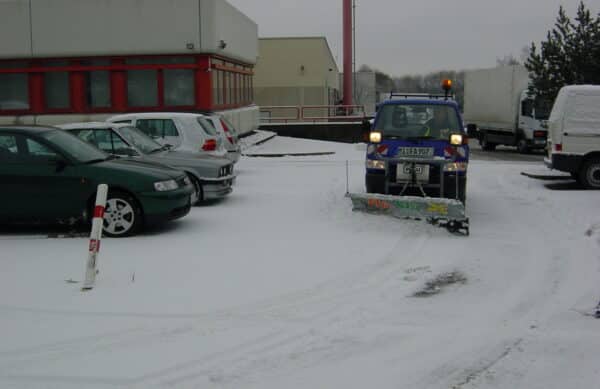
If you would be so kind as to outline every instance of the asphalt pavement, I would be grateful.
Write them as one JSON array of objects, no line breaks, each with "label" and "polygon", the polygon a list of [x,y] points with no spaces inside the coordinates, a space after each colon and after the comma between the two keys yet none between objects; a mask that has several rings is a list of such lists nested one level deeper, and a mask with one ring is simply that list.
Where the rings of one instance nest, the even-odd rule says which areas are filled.
[{"label": "asphalt pavement", "polygon": [[543,164],[545,153],[543,150],[530,152],[529,154],[520,154],[515,147],[498,146],[495,151],[483,151],[480,146],[477,140],[471,139],[470,142],[471,157],[476,160],[497,161],[531,162],[537,162]]}]

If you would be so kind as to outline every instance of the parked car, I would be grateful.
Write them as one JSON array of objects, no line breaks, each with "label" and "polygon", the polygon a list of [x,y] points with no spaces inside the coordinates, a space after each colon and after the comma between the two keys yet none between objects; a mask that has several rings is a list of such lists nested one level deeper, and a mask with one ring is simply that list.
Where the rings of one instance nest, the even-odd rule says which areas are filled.
[{"label": "parked car", "polygon": [[188,113],[172,113],[165,112],[161,113],[139,113],[119,115],[107,119],[107,122],[126,124],[130,124],[163,145],[171,145],[173,150],[190,152],[200,155],[209,155],[221,157],[226,156],[227,152],[223,140],[216,130],[207,120],[203,115]]},{"label": "parked car", "polygon": [[90,221],[98,184],[109,185],[109,190],[103,228],[105,234],[116,237],[133,235],[145,225],[163,222],[185,216],[190,211],[193,186],[186,173],[165,166],[137,160],[121,160],[111,156],[66,132],[53,127],[1,126],[0,131],[0,180],[2,187],[0,194],[0,223],[48,223],[73,224]]},{"label": "parked car", "polygon": [[225,116],[215,113],[207,113],[204,114],[209,123],[216,129],[223,139],[227,153],[227,158],[236,163],[238,162],[241,155],[241,148],[239,144],[239,134],[235,127]]},{"label": "parked car", "polygon": [[58,126],[109,154],[120,156],[125,156],[156,163],[162,163],[186,172],[192,181],[195,190],[192,199],[192,204],[205,200],[221,199],[232,192],[232,187],[235,177],[233,173],[233,164],[226,158],[207,156],[200,156],[189,152],[173,150],[168,146],[161,145],[131,125],[125,124],[94,122],[90,123],[77,123]]},{"label": "parked car", "polygon": [[544,161],[549,168],[570,173],[576,179],[584,186],[591,189],[600,189],[600,86],[580,85],[576,86],[566,86],[561,89],[554,103],[549,121],[548,157]]}]

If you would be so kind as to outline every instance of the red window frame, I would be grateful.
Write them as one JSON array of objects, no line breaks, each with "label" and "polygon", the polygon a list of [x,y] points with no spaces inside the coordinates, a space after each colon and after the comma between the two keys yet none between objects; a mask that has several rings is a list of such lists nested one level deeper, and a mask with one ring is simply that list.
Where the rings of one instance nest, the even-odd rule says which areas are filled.
[{"label": "red window frame", "polygon": [[[180,111],[215,110],[237,108],[247,105],[251,99],[245,97],[247,92],[249,98],[252,94],[253,70],[251,65],[237,62],[219,56],[180,54],[182,55],[122,56],[64,58],[48,58],[41,60],[18,59],[10,60],[0,60],[0,64],[8,62],[26,62],[28,66],[24,67],[4,68],[0,66],[0,74],[15,73],[28,75],[29,109],[9,110],[0,110],[0,116],[9,116],[51,114],[68,114],[121,113],[145,111],[154,112],[169,110]],[[158,105],[149,107],[129,107],[127,100],[127,74],[128,70],[157,70]],[[194,71],[194,104],[178,106],[164,105],[165,69],[188,69]],[[49,72],[69,72],[69,97],[70,103],[68,108],[52,109],[47,107],[45,102],[44,75]],[[110,107],[92,107],[87,103],[85,74],[92,71],[109,71]],[[124,63],[127,58],[149,58],[158,59],[163,58],[195,57],[196,61],[189,63],[140,64],[132,65]],[[84,65],[82,61],[95,59],[110,60],[110,65]],[[67,66],[43,66],[44,62],[57,60],[68,61]],[[218,76],[213,79],[211,72],[218,72]],[[213,97],[213,86],[217,91],[217,96]],[[214,79],[223,85],[213,85]]]}]

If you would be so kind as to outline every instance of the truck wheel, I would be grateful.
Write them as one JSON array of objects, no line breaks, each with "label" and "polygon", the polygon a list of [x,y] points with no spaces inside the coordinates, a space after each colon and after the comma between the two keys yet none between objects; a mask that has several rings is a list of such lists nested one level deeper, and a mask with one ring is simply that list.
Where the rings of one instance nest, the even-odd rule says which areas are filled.
[{"label": "truck wheel", "polygon": [[517,151],[522,154],[527,154],[531,151],[526,139],[521,139],[519,140],[516,146],[517,147]]},{"label": "truck wheel", "polygon": [[487,134],[483,133],[480,138],[479,141],[481,148],[485,151],[493,151],[495,150],[497,145],[494,143],[490,143],[487,138]]},{"label": "truck wheel", "polygon": [[584,163],[583,167],[580,172],[579,176],[582,184],[589,189],[600,189],[600,158],[596,157],[591,159]]},{"label": "truck wheel", "polygon": [[456,196],[456,186],[453,178],[444,183],[445,190],[444,193],[444,198],[453,199],[457,199],[465,205],[466,199],[466,194],[467,180],[459,180],[458,192],[459,190],[458,196]]},{"label": "truck wheel", "polygon": [[381,179],[376,179],[376,177],[368,176],[367,175],[365,179],[366,189],[367,193],[384,194],[385,194],[385,176],[381,175]]}]

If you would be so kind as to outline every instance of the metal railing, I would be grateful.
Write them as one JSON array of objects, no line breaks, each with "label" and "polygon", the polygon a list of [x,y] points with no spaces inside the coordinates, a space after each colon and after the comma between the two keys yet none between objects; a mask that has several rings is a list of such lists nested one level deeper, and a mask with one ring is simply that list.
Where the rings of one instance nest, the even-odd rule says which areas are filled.
[{"label": "metal railing", "polygon": [[362,105],[310,105],[306,106],[260,106],[260,120],[264,123],[304,123],[309,122],[313,123],[332,122],[356,122],[364,120],[366,117],[365,107]]}]

